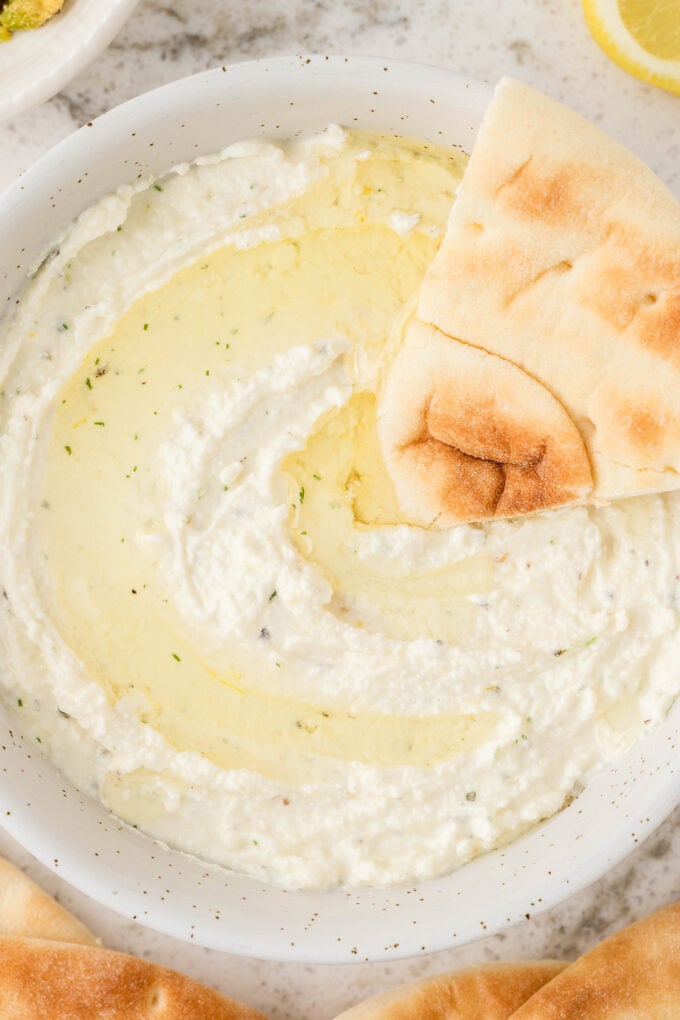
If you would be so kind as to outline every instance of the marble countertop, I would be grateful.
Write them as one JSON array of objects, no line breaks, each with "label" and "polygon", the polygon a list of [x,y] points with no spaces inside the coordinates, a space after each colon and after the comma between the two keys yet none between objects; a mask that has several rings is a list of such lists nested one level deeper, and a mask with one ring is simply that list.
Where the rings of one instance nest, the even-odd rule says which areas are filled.
[{"label": "marble countertop", "polygon": [[[246,5],[209,0],[144,0],[107,52],[48,103],[0,125],[0,189],[44,151],[80,125],[131,96],[168,81],[219,64],[253,57],[306,51],[381,55],[438,64],[494,83],[503,73],[517,76],[573,105],[641,155],[680,196],[680,99],[638,83],[609,62],[588,36],[577,1],[551,0],[435,0],[426,4],[408,0],[252,0]],[[136,953],[176,968],[249,1003],[277,1020],[324,1020],[363,997],[418,977],[487,960],[550,956],[571,959],[619,927],[680,896],[680,810],[629,857],[598,882],[561,905],[500,934],[457,949],[417,959],[389,963],[328,966],[272,963],[234,957],[173,940],[117,916],[76,891],[35,861],[0,829],[0,852],[26,870],[79,916],[109,947]]]}]

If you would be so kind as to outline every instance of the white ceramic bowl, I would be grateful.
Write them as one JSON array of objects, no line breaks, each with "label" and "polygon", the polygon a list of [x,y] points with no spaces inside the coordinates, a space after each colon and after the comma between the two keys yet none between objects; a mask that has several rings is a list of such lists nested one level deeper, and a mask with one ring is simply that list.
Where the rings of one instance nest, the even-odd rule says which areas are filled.
[{"label": "white ceramic bowl", "polygon": [[[95,900],[156,929],[207,946],[257,957],[306,961],[347,961],[387,959],[437,950],[487,935],[548,907],[599,877],[647,835],[680,800],[676,763],[680,723],[680,702],[665,721],[614,767],[598,775],[573,805],[504,849],[483,856],[446,877],[413,886],[313,893],[280,890],[205,864],[156,843],[123,824],[67,784],[16,729],[16,721],[0,717],[0,817],[10,833],[33,854]],[[470,149],[491,89],[444,70],[376,59],[312,57],[266,60],[219,69],[168,85],[117,108],[64,141],[29,170],[0,199],[0,294],[7,302],[41,252],[79,212],[115,186],[246,137],[305,134],[333,122],[427,138]]]},{"label": "white ceramic bowl", "polygon": [[86,66],[106,47],[140,0],[67,0],[62,12],[39,29],[15,33],[9,42],[0,44],[0,120],[8,119],[50,98]]}]

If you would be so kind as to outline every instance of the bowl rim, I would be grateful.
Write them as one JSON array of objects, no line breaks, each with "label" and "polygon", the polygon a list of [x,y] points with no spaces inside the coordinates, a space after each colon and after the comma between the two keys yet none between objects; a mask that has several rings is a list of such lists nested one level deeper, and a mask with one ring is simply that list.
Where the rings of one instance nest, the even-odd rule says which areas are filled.
[{"label": "bowl rim", "polygon": [[[631,790],[640,767],[638,744],[622,759],[589,782],[583,795],[568,808],[505,847],[484,854],[449,875],[425,883],[314,894],[287,891],[290,901],[323,903],[342,914],[345,926],[365,915],[350,909],[363,901],[365,911],[390,909],[427,887],[432,907],[423,913],[423,923],[433,923],[426,939],[422,928],[399,930],[399,942],[385,946],[385,931],[366,937],[358,951],[344,929],[338,941],[318,925],[313,939],[289,942],[287,929],[251,934],[199,926],[188,936],[186,918],[180,918],[169,904],[140,913],[140,889],[122,879],[112,888],[113,879],[102,882],[102,865],[86,865],[70,844],[71,832],[55,833],[25,801],[20,790],[0,772],[0,805],[5,811],[2,824],[15,839],[47,867],[104,906],[166,934],[212,948],[264,959],[301,962],[349,962],[394,959],[451,948],[498,932],[552,906],[592,883],[632,851],[640,840],[650,834],[680,800],[678,783],[663,786],[645,807],[645,819],[635,818],[635,831],[628,837],[631,823],[624,797],[617,823],[602,829],[597,855],[590,852],[593,842],[574,834],[579,831],[582,797],[604,804],[611,800],[606,777],[629,771]],[[60,142],[36,162],[0,195],[0,215],[25,201],[45,173],[84,144],[105,136],[110,126],[129,125],[135,114],[158,101],[168,102],[188,88],[212,85],[228,68],[216,68],[165,84],[119,105]],[[473,91],[477,105],[484,106],[490,96],[490,87],[449,70],[420,63],[377,57],[311,54],[258,59],[228,65],[230,73],[243,76],[310,66],[316,75],[330,78],[348,69],[379,75],[388,66],[414,82],[426,70],[446,86],[456,85]],[[459,909],[451,893],[451,878],[464,872],[472,880],[490,866],[498,871],[500,884],[508,889],[508,901],[493,903],[482,918]],[[568,847],[569,865],[561,876],[548,869],[536,878],[533,888],[513,887],[513,878],[522,882],[522,857],[541,850],[559,862],[562,839]],[[80,800],[81,812],[99,810],[98,818],[106,818],[131,848],[140,838],[148,848],[163,846],[125,825],[86,797]],[[206,879],[224,871],[177,851],[165,851],[176,861],[198,865]],[[668,717],[680,733],[680,702]],[[664,736],[674,746],[674,734]]]}]

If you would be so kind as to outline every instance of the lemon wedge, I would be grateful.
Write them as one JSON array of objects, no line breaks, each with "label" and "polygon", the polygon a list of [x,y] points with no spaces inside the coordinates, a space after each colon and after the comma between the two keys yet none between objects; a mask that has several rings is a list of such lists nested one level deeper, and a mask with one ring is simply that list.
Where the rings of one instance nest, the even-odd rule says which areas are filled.
[{"label": "lemon wedge", "polygon": [[592,36],[608,56],[628,72],[640,79],[680,95],[680,0],[582,0],[583,11]]}]

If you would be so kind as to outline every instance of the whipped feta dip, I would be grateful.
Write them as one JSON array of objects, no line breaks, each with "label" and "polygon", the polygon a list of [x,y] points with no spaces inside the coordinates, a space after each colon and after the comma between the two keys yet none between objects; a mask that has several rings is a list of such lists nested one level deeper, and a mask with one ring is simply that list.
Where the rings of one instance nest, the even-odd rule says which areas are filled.
[{"label": "whipped feta dip", "polygon": [[0,459],[4,484],[0,493],[0,673],[6,702],[49,759],[126,821],[169,845],[289,888],[321,888],[414,881],[442,874],[517,835],[568,804],[595,770],[614,760],[665,715],[679,691],[680,504],[677,494],[646,496],[596,508],[576,507],[522,519],[429,532],[403,518],[380,456],[376,430],[377,396],[399,332],[442,235],[463,164],[441,148],[332,129],[295,143],[245,142],[110,195],[85,212],[35,271],[11,320],[0,322]]}]

